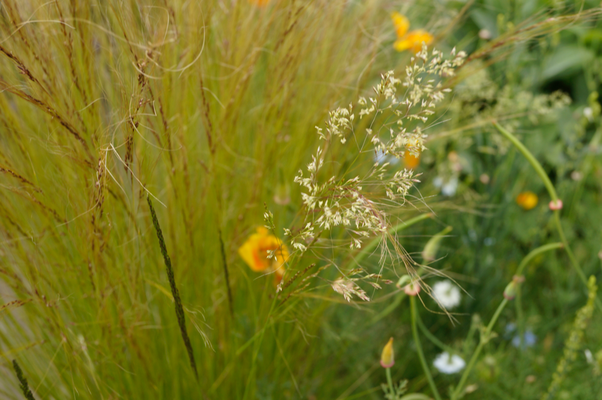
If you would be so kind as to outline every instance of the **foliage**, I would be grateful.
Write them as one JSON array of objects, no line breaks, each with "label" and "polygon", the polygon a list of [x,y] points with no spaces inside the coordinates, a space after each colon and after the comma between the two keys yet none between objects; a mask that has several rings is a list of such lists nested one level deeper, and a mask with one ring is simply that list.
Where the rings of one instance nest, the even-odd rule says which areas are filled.
[{"label": "foliage", "polygon": [[[601,106],[602,26],[597,2],[475,0],[442,2],[316,0],[190,1],[173,0],[54,2],[7,0],[0,7],[0,350],[0,397],[71,398],[383,399],[382,384],[389,378],[384,394],[393,398],[539,398],[553,383],[555,398],[596,399],[602,394],[599,298],[581,282],[583,277],[601,277],[602,131]],[[269,231],[246,256],[267,267],[250,269],[238,252],[262,224]],[[395,337],[395,365],[384,373],[377,358],[388,337]],[[394,43],[409,39],[409,25],[433,42],[428,48]],[[442,352],[451,360],[463,359],[461,372],[432,365]],[[564,204],[561,211],[549,211],[550,184]],[[453,311],[446,293],[429,289],[441,280],[454,294]],[[518,206],[516,197],[531,191],[530,207]],[[532,159],[527,158],[508,137],[523,145]],[[547,182],[532,168],[538,164]],[[552,377],[562,366],[562,379]]]}]

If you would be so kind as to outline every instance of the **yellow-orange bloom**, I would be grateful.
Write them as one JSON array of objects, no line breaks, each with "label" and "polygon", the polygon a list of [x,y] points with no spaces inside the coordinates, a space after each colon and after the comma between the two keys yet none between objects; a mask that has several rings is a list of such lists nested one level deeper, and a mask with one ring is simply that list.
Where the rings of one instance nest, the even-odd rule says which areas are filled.
[{"label": "yellow-orange bloom", "polygon": [[431,44],[434,38],[431,34],[426,31],[421,29],[408,32],[410,24],[408,19],[403,15],[394,11],[391,16],[396,32],[397,40],[394,44],[394,48],[398,51],[410,50],[417,54],[422,48],[423,41],[427,46]]},{"label": "yellow-orange bloom", "polygon": [[431,34],[425,31],[426,30],[419,30],[411,31],[404,36],[398,39],[394,44],[394,48],[398,51],[403,51],[408,49],[416,53],[421,51],[423,41],[427,46],[431,44],[434,38]]},{"label": "yellow-orange bloom", "polygon": [[382,351],[381,358],[380,362],[382,367],[387,368],[391,368],[394,364],[393,338],[391,337],[387,344],[384,347]]},{"label": "yellow-orange bloom", "polygon": [[[275,272],[275,276],[277,283],[281,280],[285,270],[285,264],[289,257],[289,252],[286,246],[276,237],[270,234],[267,228],[263,227],[258,227],[255,233],[251,234],[242,246],[238,250],[239,254],[252,270],[258,272]],[[268,258],[270,253],[273,253],[274,257]]]},{"label": "yellow-orange bloom", "polygon": [[404,155],[404,163],[406,168],[409,169],[414,169],[419,165],[420,161],[420,156],[421,155],[417,156],[412,155],[409,151],[406,151]]},{"label": "yellow-orange bloom", "polygon": [[525,210],[530,210],[534,208],[537,204],[538,203],[538,199],[537,195],[532,192],[528,191],[526,191],[519,194],[516,199],[516,203],[522,208]]},{"label": "yellow-orange bloom", "polygon": [[398,38],[400,38],[404,36],[407,32],[409,28],[410,24],[410,23],[406,16],[403,15],[397,12],[393,12],[391,15],[392,20],[395,27],[396,33]]},{"label": "yellow-orange bloom", "polygon": [[270,0],[248,0],[250,3],[255,5],[259,7],[263,7],[267,5],[268,4]]}]

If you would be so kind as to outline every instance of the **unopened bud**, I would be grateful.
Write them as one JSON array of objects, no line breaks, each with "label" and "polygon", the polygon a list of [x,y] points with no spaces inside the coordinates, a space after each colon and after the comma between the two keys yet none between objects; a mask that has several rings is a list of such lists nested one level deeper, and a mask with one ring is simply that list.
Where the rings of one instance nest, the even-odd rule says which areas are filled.
[{"label": "unopened bud", "polygon": [[560,210],[563,208],[563,204],[562,200],[558,199],[550,202],[549,205],[550,210],[557,211],[555,210]]},{"label": "unopened bud", "polygon": [[506,287],[504,291],[503,295],[506,300],[510,301],[514,299],[516,295],[518,283],[514,280],[513,279]]},{"label": "unopened bud", "polygon": [[421,288],[420,284],[417,282],[412,282],[404,287],[404,291],[406,295],[411,296],[416,296],[420,292]]},{"label": "unopened bud", "polygon": [[439,249],[441,240],[453,229],[450,225],[442,231],[434,235],[426,244],[422,253],[422,256],[425,262],[430,262],[435,260],[438,249]]},{"label": "unopened bud", "polygon": [[391,368],[394,364],[394,358],[393,341],[393,337],[391,337],[387,344],[384,347],[382,353],[380,362],[382,367],[387,368]]}]

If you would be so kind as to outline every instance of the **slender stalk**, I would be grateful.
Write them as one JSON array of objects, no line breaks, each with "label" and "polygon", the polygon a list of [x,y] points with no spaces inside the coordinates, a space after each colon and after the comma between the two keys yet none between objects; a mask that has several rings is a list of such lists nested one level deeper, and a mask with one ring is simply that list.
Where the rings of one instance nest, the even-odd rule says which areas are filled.
[{"label": "slender stalk", "polygon": [[[501,313],[509,301],[505,298],[500,304],[487,327],[485,332],[481,334],[481,336],[479,344],[475,350],[467,367],[464,372],[458,385],[452,395],[451,400],[457,399],[461,392],[472,369],[484,346],[490,339],[491,332]],[[524,257],[516,271],[516,275],[520,275],[528,263],[536,256],[541,253],[563,247],[563,243],[552,243],[537,248],[531,251],[528,255]]]},{"label": "slender stalk", "polygon": [[411,310],[411,321],[413,337],[415,342],[420,361],[428,381],[430,387],[436,400],[441,400],[441,397],[435,384],[432,376],[424,356],[419,336],[418,336],[416,320],[417,320],[417,314],[415,302],[415,296],[410,296]]},{"label": "slender stalk", "polygon": [[419,328],[422,332],[434,345],[447,352],[450,354],[456,354],[458,353],[448,346],[447,346],[432,334],[426,327],[421,319],[419,314],[416,314],[418,326]]},{"label": "slender stalk", "polygon": [[[553,202],[558,200],[558,196],[552,183],[541,165],[526,147],[515,136],[495,122],[492,122],[496,129],[514,145],[529,162],[535,170],[543,182]],[[560,210],[553,210],[555,226],[573,267],[583,283],[587,288],[588,281],[571,248],[567,240],[560,222]],[[596,305],[601,312],[602,310],[602,301],[596,297]]]},{"label": "slender stalk", "polygon": [[462,376],[460,381],[458,385],[451,396],[451,400],[457,399],[463,388],[469,375],[477,360],[485,344],[490,340],[490,336],[492,329],[500,315],[502,311],[505,307],[509,300],[504,299],[498,307],[492,319],[487,327],[485,332],[481,336],[480,342],[472,356],[470,361]]},{"label": "slender stalk", "polygon": [[386,372],[387,380],[389,387],[390,393],[393,394],[395,393],[391,375],[391,368],[386,368]]}]

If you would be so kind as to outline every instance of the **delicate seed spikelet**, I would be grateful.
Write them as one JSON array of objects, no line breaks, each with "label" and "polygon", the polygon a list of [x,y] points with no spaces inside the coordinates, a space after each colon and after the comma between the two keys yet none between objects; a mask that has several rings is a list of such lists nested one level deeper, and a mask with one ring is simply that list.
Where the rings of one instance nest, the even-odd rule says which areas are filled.
[{"label": "delicate seed spikelet", "polygon": [[382,351],[380,363],[383,368],[391,368],[394,364],[394,355],[393,342],[393,338],[392,336],[384,347]]},{"label": "delicate seed spikelet", "polygon": [[[307,210],[305,226],[293,235],[289,229],[291,244],[296,251],[304,252],[316,236],[316,232],[328,231],[337,227],[344,227],[349,235],[351,248],[360,248],[364,238],[374,235],[384,235],[389,225],[386,210],[382,208],[382,202],[377,203],[373,198],[375,192],[382,191],[389,200],[402,205],[407,194],[414,184],[420,182],[415,178],[412,170],[404,169],[387,175],[389,164],[375,164],[368,176],[342,179],[333,176],[324,181],[321,177],[323,167],[336,140],[345,146],[348,138],[353,136],[357,144],[360,132],[355,132],[355,121],[366,116],[390,113],[395,119],[395,129],[389,128],[390,138],[381,137],[373,127],[365,129],[365,143],[372,146],[375,153],[402,159],[408,154],[416,158],[425,149],[424,142],[426,137],[419,123],[411,131],[404,127],[404,120],[426,123],[437,105],[451,89],[443,87],[439,78],[452,76],[455,69],[464,62],[465,53],[452,54],[452,60],[445,59],[440,51],[435,50],[429,55],[425,44],[421,50],[406,69],[406,75],[403,81],[395,77],[392,70],[382,74],[380,83],[373,88],[375,96],[370,98],[360,97],[357,102],[360,111],[356,114],[355,104],[337,108],[330,112],[324,127],[316,126],[317,137],[326,143],[318,147],[306,169],[306,174],[301,169],[293,181],[303,187],[302,200]],[[397,94],[400,86],[404,89],[404,96],[400,99]]]}]

